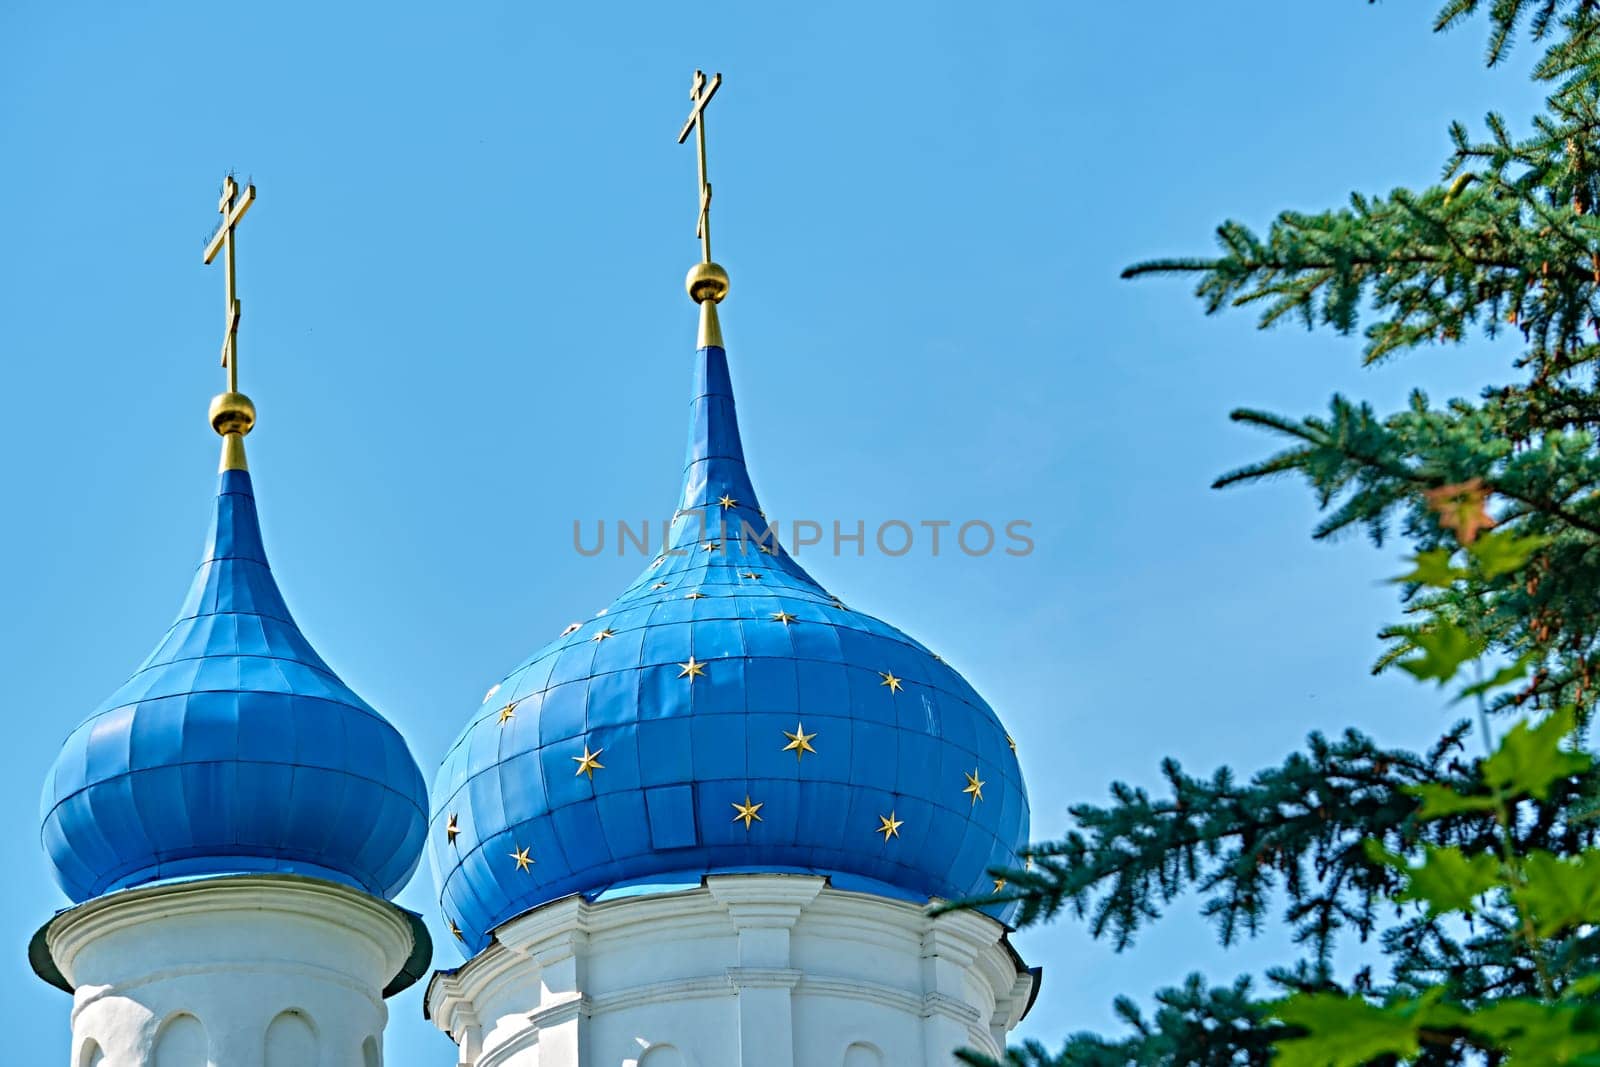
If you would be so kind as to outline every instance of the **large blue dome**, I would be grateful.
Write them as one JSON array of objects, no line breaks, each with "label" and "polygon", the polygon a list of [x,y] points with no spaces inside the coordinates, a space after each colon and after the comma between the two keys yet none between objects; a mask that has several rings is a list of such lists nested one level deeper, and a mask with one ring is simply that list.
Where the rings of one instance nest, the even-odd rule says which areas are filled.
[{"label": "large blue dome", "polygon": [[43,842],[60,885],[77,902],[112,890],[169,878],[259,872],[285,872],[328,878],[389,899],[405,884],[419,862],[426,829],[426,784],[399,733],[334,674],[297,628],[272,577],[262,545],[250,475],[240,469],[223,471],[205,555],[179,617],[144,665],[67,739],[46,780],[41,801]]},{"label": "large blue dome", "polygon": [[990,866],[1014,866],[1027,837],[1030,812],[1011,740],[992,710],[960,675],[916,640],[831,596],[771,537],[746,470],[723,347],[711,343],[699,349],[683,495],[665,552],[597,618],[573,626],[495,685],[445,758],[435,781],[429,845],[446,919],[470,952],[484,948],[497,925],[563,895],[697,882],[705,873],[750,871],[824,874],[837,886],[919,901],[990,893]]}]

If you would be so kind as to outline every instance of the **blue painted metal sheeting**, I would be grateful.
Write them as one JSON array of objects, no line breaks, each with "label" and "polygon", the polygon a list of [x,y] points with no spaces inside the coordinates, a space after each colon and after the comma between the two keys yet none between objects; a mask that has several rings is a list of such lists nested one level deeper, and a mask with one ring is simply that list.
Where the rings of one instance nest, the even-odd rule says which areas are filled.
[{"label": "blue painted metal sheeting", "polygon": [[400,734],[335,675],[298,630],[272,577],[262,544],[250,476],[245,470],[223,472],[204,560],[177,620],[143,667],[69,736],[46,780],[41,801],[42,838],[59,882],[73,900],[82,901],[109,891],[168,878],[260,872],[296,873],[331,879],[388,899],[404,885],[419,862],[426,830],[424,781]]},{"label": "blue painted metal sheeting", "polygon": [[[435,781],[429,846],[444,912],[469,951],[482,950],[498,924],[562,896],[738,869],[829,874],[837,885],[911,899],[954,898],[992,891],[988,867],[1015,864],[1028,832],[1028,803],[1017,760],[997,716],[963,678],[922,645],[884,622],[846,607],[823,589],[770,537],[746,468],[723,348],[700,349],[682,499],[666,551],[604,612],[537,652],[491,691],[445,758]],[[814,752],[784,750],[801,728]],[[734,814],[745,801],[761,805],[748,825]],[[969,772],[983,782],[981,801],[966,790]],[[583,769],[586,752],[603,764],[590,775]],[[895,836],[879,832],[887,816],[898,824]]]}]

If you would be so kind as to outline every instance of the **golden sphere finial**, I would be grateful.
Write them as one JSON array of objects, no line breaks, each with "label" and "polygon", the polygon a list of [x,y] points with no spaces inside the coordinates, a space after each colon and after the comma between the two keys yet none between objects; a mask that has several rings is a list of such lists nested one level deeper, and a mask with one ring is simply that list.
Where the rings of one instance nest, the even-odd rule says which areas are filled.
[{"label": "golden sphere finial", "polygon": [[729,290],[729,276],[724,268],[713,262],[700,262],[690,269],[686,278],[686,288],[691,298],[698,304],[708,299],[714,303],[720,303]]},{"label": "golden sphere finial", "polygon": [[253,402],[244,394],[231,391],[215,396],[210,405],[209,418],[214,429],[220,436],[236,433],[242,436],[249,433],[255,422],[256,414]]}]

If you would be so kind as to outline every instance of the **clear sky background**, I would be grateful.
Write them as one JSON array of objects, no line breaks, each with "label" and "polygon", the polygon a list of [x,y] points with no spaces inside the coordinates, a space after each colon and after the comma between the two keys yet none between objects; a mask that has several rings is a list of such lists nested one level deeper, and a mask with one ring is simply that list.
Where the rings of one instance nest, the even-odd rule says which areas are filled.
[{"label": "clear sky background", "polygon": [[[1213,225],[1431,181],[1447,149],[1445,123],[1500,107],[1521,118],[1537,100],[1523,53],[1504,71],[1482,70],[1483,26],[1432,36],[1432,3],[858,4],[559,5],[484,1],[446,5],[11,3],[0,9],[0,675],[7,685],[0,767],[0,982],[9,1063],[65,1063],[70,1002],[27,970],[27,937],[63,903],[37,843],[37,790],[61,739],[155,646],[187,588],[209,516],[217,448],[205,407],[220,386],[221,272],[200,262],[224,171],[255,178],[260,199],[240,232],[241,383],[261,412],[249,448],[273,567],[304,631],[344,678],[402,729],[428,776],[484,691],[530,651],[611,601],[645,561],[575,553],[572,521],[668,516],[681,467],[695,319],[680,280],[697,255],[693,150],[673,144],[696,65],[726,74],[710,123],[718,257],[734,281],[722,315],[754,477],[769,512],[820,520],[1029,519],[1038,547],[1029,557],[802,555],[810,571],[842,598],[917,635],[969,676],[1017,737],[1039,837],[1063,831],[1069,803],[1103,799],[1113,778],[1157,785],[1160,758],[1247,771],[1279,760],[1313,730],[1356,724],[1393,743],[1424,744],[1449,714],[1431,694],[1397,678],[1369,679],[1377,628],[1394,615],[1395,550],[1309,541],[1315,509],[1300,486],[1211,492],[1211,478],[1274,447],[1224,418],[1239,403],[1303,414],[1340,388],[1392,408],[1418,380],[1442,396],[1472,393],[1511,358],[1510,347],[1448,348],[1363,371],[1356,341],[1286,329],[1260,335],[1247,312],[1207,321],[1182,281],[1118,282],[1120,267],[1151,255],[1208,252]],[[1285,957],[1277,935],[1224,954],[1189,900],[1119,956],[1071,920],[1015,938],[1046,981],[1022,1037],[1110,1026],[1113,993],[1145,994],[1198,968],[1219,981]],[[421,1016],[420,986],[391,1002],[390,1067],[442,1067],[452,1050]],[[431,919],[440,967],[459,963],[425,866],[399,900]]]}]

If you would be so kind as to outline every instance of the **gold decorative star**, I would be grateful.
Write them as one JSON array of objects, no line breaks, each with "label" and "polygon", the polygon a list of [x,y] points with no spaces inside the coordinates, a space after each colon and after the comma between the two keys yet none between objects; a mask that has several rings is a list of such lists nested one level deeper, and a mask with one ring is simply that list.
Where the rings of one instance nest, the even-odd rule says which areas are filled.
[{"label": "gold decorative star", "polygon": [[897,819],[895,813],[892,809],[888,816],[879,816],[880,825],[875,832],[883,834],[886,842],[892,837],[898,837],[900,828],[903,824],[902,820]]},{"label": "gold decorative star", "polygon": [[849,610],[845,604],[839,598],[835,597],[832,600],[832,606],[840,610],[848,611]]},{"label": "gold decorative star", "polygon": [[454,921],[448,921],[448,928],[451,934],[456,938],[464,942],[464,935],[460,929]]},{"label": "gold decorative star", "polygon": [[993,881],[994,892],[999,893],[1005,889],[1008,883],[1005,878],[995,878]]},{"label": "gold decorative star", "polygon": [[610,628],[605,628],[593,635],[591,640],[598,642],[616,635]]},{"label": "gold decorative star", "polygon": [[725,494],[718,500],[718,504],[725,510],[737,506],[737,501],[729,495]]},{"label": "gold decorative star", "polygon": [[795,621],[797,617],[785,611],[780,611],[771,614],[771,618],[787,626]]},{"label": "gold decorative star", "polygon": [[1005,739],[1010,749],[1014,754],[1017,750],[1016,743],[1011,735],[1007,734]]},{"label": "gold decorative star", "polygon": [[806,752],[816,754],[816,750],[810,743],[817,733],[806,734],[803,730],[803,723],[797,723],[797,729],[794,733],[783,731],[784,735],[790,741],[781,751],[796,751],[797,762],[801,761]]},{"label": "gold decorative star", "polygon": [[665,555],[661,555],[651,562],[650,568],[653,569],[657,568],[665,562],[667,557]]},{"label": "gold decorative star", "polygon": [[775,549],[764,542],[758,542],[760,552],[764,554],[775,554]]},{"label": "gold decorative star", "polygon": [[658,581],[651,586],[651,590],[657,590],[665,588],[670,584],[665,581]]},{"label": "gold decorative star", "polygon": [[515,860],[517,871],[530,871],[532,865],[535,861],[530,856],[531,849],[526,847],[522,847],[508,855]]},{"label": "gold decorative star", "polygon": [[962,791],[965,794],[970,795],[973,806],[983,799],[982,788],[987,783],[978,777],[979,768],[975,768],[974,772],[965,774],[967,782]]},{"label": "gold decorative star", "polygon": [[598,749],[591,753],[587,745],[585,745],[583,755],[579,757],[569,757],[579,764],[575,776],[587,774],[592,782],[595,770],[604,769],[604,765],[598,761],[598,757],[605,749]]},{"label": "gold decorative star", "polygon": [[889,687],[893,693],[902,690],[902,679],[895,676],[890,672],[880,672],[880,676],[882,680],[881,684]]},{"label": "gold decorative star", "polygon": [[578,622],[573,622],[563,629],[560,636],[564,637],[576,632],[581,628],[582,624]]},{"label": "gold decorative star", "polygon": [[702,592],[694,591],[686,594],[685,599],[694,600],[706,598],[707,595]]},{"label": "gold decorative star", "polygon": [[503,726],[507,722],[515,717],[515,703],[509,703],[498,712],[498,724]]},{"label": "gold decorative star", "polygon": [[488,689],[483,699],[483,702],[487,702],[494,697],[501,687],[501,683],[497,683]]},{"label": "gold decorative star", "polygon": [[705,663],[696,661],[692,655],[688,662],[678,664],[680,668],[679,678],[688,677],[691,681],[696,677],[705,676]]},{"label": "gold decorative star", "polygon": [[704,543],[700,546],[702,551],[711,552],[720,552],[723,544],[719,541],[710,541]]},{"label": "gold decorative star", "polygon": [[447,843],[453,845],[460,833],[458,825],[458,818],[456,813],[449,813],[445,830],[447,838]]},{"label": "gold decorative star", "polygon": [[732,821],[736,822],[743,821],[747,832],[751,827],[754,821],[763,821],[758,812],[765,805],[761,803],[752,803],[748,793],[743,804],[735,802],[730,805],[735,808],[736,814]]},{"label": "gold decorative star", "polygon": [[762,575],[756,572],[745,572],[739,575],[741,578],[749,580],[762,580]]}]

